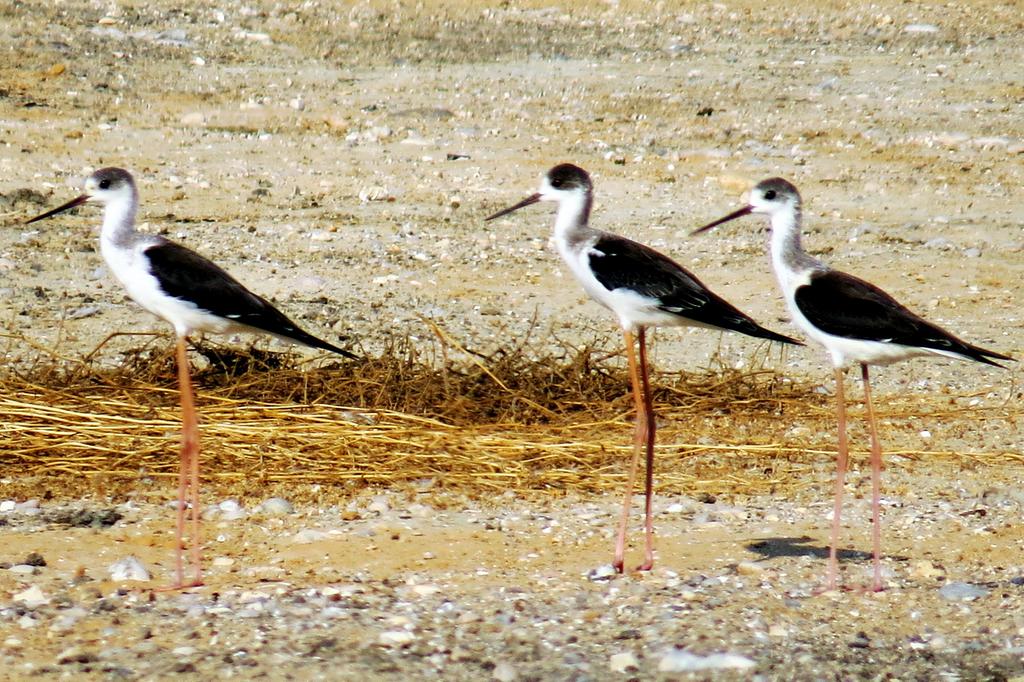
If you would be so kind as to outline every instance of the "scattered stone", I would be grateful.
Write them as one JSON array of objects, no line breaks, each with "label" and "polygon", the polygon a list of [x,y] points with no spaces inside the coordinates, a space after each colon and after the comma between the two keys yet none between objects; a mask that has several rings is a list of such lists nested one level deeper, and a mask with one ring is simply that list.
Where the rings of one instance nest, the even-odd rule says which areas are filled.
[{"label": "scattered stone", "polygon": [[309,544],[321,541],[327,538],[328,534],[323,531],[315,529],[304,529],[295,533],[291,541],[296,544]]},{"label": "scattered stone", "polygon": [[398,630],[394,631],[386,631],[379,634],[378,641],[380,645],[387,646],[400,647],[410,643],[415,640],[415,635],[411,632],[404,630]]},{"label": "scattered stone", "polygon": [[428,597],[441,592],[441,588],[439,586],[431,584],[422,584],[420,585],[416,585],[412,587],[412,591],[418,596],[423,597]]},{"label": "scattered stone", "polygon": [[50,512],[44,515],[44,519],[51,523],[73,527],[90,528],[102,528],[112,526],[124,516],[115,509],[94,509],[78,508],[76,509],[61,509]]},{"label": "scattered stone", "polygon": [[73,663],[89,663],[99,661],[98,657],[95,653],[86,650],[82,647],[77,645],[68,648],[59,653],[56,658],[57,664],[62,665]]},{"label": "scattered stone", "polygon": [[501,661],[496,664],[492,672],[492,678],[500,682],[514,682],[519,676],[515,667],[510,663],[506,661]]},{"label": "scattered stone", "polygon": [[99,313],[101,309],[97,306],[89,305],[77,308],[69,313],[68,312],[67,319],[72,320],[82,319],[93,316]]},{"label": "scattered stone", "polygon": [[180,123],[185,126],[193,127],[202,126],[207,123],[207,118],[205,114],[201,112],[190,112],[183,115],[180,119]]},{"label": "scattered stone", "polygon": [[235,37],[239,39],[263,44],[267,45],[271,44],[272,40],[271,36],[268,34],[260,32],[253,32],[241,30],[236,33]]},{"label": "scattered stone", "polygon": [[927,560],[920,560],[913,563],[909,575],[912,579],[922,581],[929,581],[944,577],[947,573],[944,569]]},{"label": "scattered stone", "polygon": [[360,200],[364,203],[382,201],[393,201],[394,199],[386,187],[378,186],[373,186],[361,189],[358,195]]},{"label": "scattered stone", "polygon": [[614,567],[610,564],[604,564],[602,565],[590,570],[587,574],[588,579],[595,582],[609,580],[613,578],[618,574]]},{"label": "scattered stone", "polygon": [[925,242],[924,247],[929,249],[948,250],[954,248],[952,243],[948,238],[942,237],[935,237]]},{"label": "scattered stone", "polygon": [[130,581],[145,582],[151,579],[150,574],[138,558],[133,555],[130,555],[112,564],[108,567],[108,571],[112,580],[116,582]]},{"label": "scattered stone", "polygon": [[737,564],[736,571],[738,575],[751,576],[757,576],[762,575],[765,571],[764,567],[756,562],[748,561],[742,561]]},{"label": "scattered stone", "polygon": [[11,573],[23,575],[34,575],[39,572],[36,566],[25,564],[15,564],[8,569]]},{"label": "scattered stone", "polygon": [[220,519],[228,521],[237,520],[246,517],[246,513],[243,507],[235,499],[228,499],[219,503],[217,507]]},{"label": "scattered stone", "polygon": [[80,621],[89,614],[83,607],[74,607],[65,611],[50,625],[49,630],[55,633],[64,633],[72,631]]},{"label": "scattered stone", "polygon": [[682,649],[671,649],[661,660],[658,667],[659,672],[687,672],[707,670],[730,669],[747,669],[757,665],[754,661],[741,655],[728,653],[718,653],[705,656],[694,654]]},{"label": "scattered stone", "polygon": [[287,572],[285,568],[281,566],[275,566],[263,565],[261,566],[251,566],[244,569],[243,573],[247,577],[262,581],[275,581],[280,580],[285,576]]},{"label": "scattered stone", "polygon": [[940,588],[938,592],[940,597],[949,601],[972,601],[986,596],[990,593],[989,589],[980,586],[962,582],[950,582]]},{"label": "scattered stone", "polygon": [[860,630],[848,644],[849,648],[860,649],[865,649],[870,648],[870,639],[866,633]]},{"label": "scattered stone", "polygon": [[22,603],[26,608],[33,609],[49,603],[50,599],[46,596],[38,585],[33,585],[28,588],[12,596],[12,601]]},{"label": "scattered stone", "polygon": [[47,563],[42,555],[36,552],[30,552],[22,563],[29,566],[38,567],[43,567],[47,566]]},{"label": "scattered stone", "polygon": [[614,672],[623,673],[631,669],[639,669],[639,663],[635,655],[630,652],[620,652],[612,655],[609,660],[609,668]]},{"label": "scattered stone", "polygon": [[288,501],[279,497],[272,497],[264,501],[256,507],[255,512],[268,516],[284,516],[294,513],[294,506]]}]

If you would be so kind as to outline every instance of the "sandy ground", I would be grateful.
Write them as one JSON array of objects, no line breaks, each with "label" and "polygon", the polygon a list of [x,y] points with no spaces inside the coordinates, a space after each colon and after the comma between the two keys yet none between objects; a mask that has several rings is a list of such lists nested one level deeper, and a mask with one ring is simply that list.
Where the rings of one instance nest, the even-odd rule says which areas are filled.
[{"label": "sandy ground", "polygon": [[[577,289],[548,245],[550,209],[538,206],[490,225],[482,217],[531,193],[545,168],[569,160],[591,170],[596,184],[595,225],[644,241],[670,254],[765,325],[791,333],[764,254],[764,225],[751,218],[699,239],[690,230],[736,207],[747,183],[780,174],[801,187],[811,253],[885,287],[914,309],[974,342],[1018,357],[1023,353],[1024,127],[1024,22],[1015,3],[697,3],[503,4],[302,3],[26,3],[0,7],[0,307],[9,366],[28,367],[42,347],[74,362],[114,331],[166,330],[128,302],[98,257],[95,208],[26,227],[20,221],[77,195],[83,175],[106,164],[129,168],[140,186],[144,226],[205,253],[318,334],[373,355],[394,335],[431,336],[426,318],[485,352],[533,331],[539,342],[599,335],[612,320]],[[430,492],[365,491],[338,505],[303,505],[280,518],[245,510],[229,521],[211,510],[210,584],[192,594],[157,594],[107,581],[106,564],[133,553],[162,581],[169,570],[168,510],[152,502],[89,499],[90,509],[116,508],[124,516],[111,527],[69,529],[54,516],[66,499],[4,509],[5,561],[17,567],[36,551],[48,566],[0,577],[0,653],[9,678],[87,674],[97,678],[153,679],[175,672],[255,678],[613,679],[700,676],[776,679],[1000,679],[1024,675],[1024,633],[1018,457],[1024,450],[1020,423],[971,421],[884,425],[886,446],[1006,454],[1008,465],[891,462],[886,481],[887,592],[816,596],[828,523],[828,465],[798,498],[695,501],[685,496],[659,498],[659,566],[652,575],[610,580],[592,572],[607,560],[616,503],[613,498],[434,499]],[[983,408],[1020,400],[1021,370],[918,361],[877,372],[879,394],[957,395]],[[755,348],[747,339],[694,330],[659,333],[654,357],[660,367],[746,366]],[[831,388],[823,351],[812,348],[769,356],[774,370]],[[864,477],[857,474],[849,520],[856,548],[867,548]],[[701,660],[710,671],[688,673],[678,651],[736,656]],[[114,366],[131,338],[104,346],[99,360]],[[866,564],[860,552],[849,555],[848,581],[856,586]]]}]

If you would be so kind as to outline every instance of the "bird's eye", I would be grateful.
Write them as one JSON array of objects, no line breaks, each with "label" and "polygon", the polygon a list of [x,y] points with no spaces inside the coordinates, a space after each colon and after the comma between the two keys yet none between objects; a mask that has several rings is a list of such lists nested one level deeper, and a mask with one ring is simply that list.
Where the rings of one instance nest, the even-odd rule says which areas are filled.
[{"label": "bird's eye", "polygon": [[777,195],[775,190],[768,190],[764,195],[765,199],[770,201],[775,199]]},{"label": "bird's eye", "polygon": [[104,179],[99,182],[99,188],[105,190],[110,188],[111,182],[109,179]]},{"label": "bird's eye", "polygon": [[564,183],[563,182],[560,178],[555,178],[550,181],[551,186],[556,189],[561,188]]}]

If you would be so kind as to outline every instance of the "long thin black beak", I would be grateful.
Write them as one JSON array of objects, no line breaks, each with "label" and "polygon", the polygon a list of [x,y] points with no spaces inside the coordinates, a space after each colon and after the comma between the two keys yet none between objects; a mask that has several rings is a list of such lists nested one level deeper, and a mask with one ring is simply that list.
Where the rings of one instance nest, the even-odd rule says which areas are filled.
[{"label": "long thin black beak", "polygon": [[703,226],[692,232],[691,236],[703,233],[721,224],[745,216],[753,212],[753,206],[748,205],[721,218]]},{"label": "long thin black beak", "polygon": [[542,199],[540,193],[536,193],[531,195],[514,205],[498,212],[486,218],[485,221],[490,221],[511,213],[526,206],[536,203]]},{"label": "long thin black beak", "polygon": [[88,201],[90,197],[84,194],[60,206],[26,221],[25,224],[32,223],[47,218],[56,214],[70,209],[80,205]]}]

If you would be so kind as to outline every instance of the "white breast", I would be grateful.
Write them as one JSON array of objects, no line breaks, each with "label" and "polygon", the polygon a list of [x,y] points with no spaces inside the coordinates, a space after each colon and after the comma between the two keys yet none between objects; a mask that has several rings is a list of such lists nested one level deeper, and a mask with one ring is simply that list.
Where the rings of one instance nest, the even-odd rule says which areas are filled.
[{"label": "white breast", "polygon": [[608,289],[598,281],[590,267],[591,258],[599,258],[603,255],[594,249],[592,245],[577,245],[576,250],[572,249],[562,240],[555,240],[559,253],[588,295],[598,303],[612,311],[618,319],[622,329],[634,331],[640,327],[663,326],[705,326],[690,322],[687,318],[660,309],[658,300],[640,294],[627,288]]},{"label": "white breast", "polygon": [[242,328],[228,320],[201,310],[193,303],[169,296],[161,290],[157,279],[150,273],[149,262],[143,251],[153,243],[143,240],[137,241],[128,248],[116,245],[101,237],[101,253],[109,268],[132,299],[148,311],[172,324],[178,336],[186,336],[195,331],[222,333]]}]

